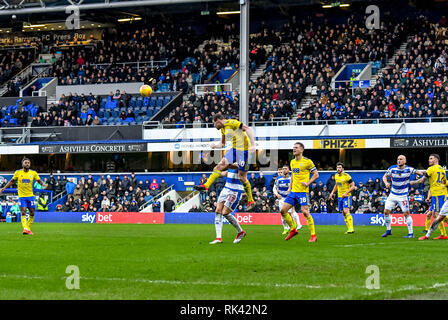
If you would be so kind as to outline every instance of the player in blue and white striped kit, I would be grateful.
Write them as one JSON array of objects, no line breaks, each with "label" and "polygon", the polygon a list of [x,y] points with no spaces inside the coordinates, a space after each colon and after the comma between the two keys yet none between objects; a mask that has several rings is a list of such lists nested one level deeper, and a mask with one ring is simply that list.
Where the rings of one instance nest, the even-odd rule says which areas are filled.
[{"label": "player in blue and white striped kit", "polygon": [[[273,190],[274,195],[278,198],[279,208],[281,209],[288,194],[289,187],[291,182],[291,177],[289,174],[289,167],[286,165],[278,169],[278,176],[275,183]],[[293,219],[297,226],[297,229],[301,229],[302,227],[301,223],[300,223],[298,215],[293,206],[289,211]],[[289,232],[289,228],[288,224],[284,221],[282,216],[282,223],[284,228],[283,235],[285,235]]]},{"label": "player in blue and white striped kit", "polygon": [[227,171],[220,172],[222,176],[226,176],[226,182],[217,200],[217,207],[215,213],[215,221],[216,239],[209,243],[212,244],[223,243],[222,238],[223,216],[228,220],[230,224],[234,226],[237,232],[237,235],[233,243],[238,243],[246,236],[246,232],[241,227],[236,218],[231,214],[236,211],[236,209],[239,201],[243,193],[245,193],[244,188],[238,176],[238,165],[232,164]]},{"label": "player in blue and white striped kit", "polygon": [[[399,155],[397,159],[397,165],[393,165],[388,169],[383,177],[383,181],[387,189],[390,189],[390,193],[385,203],[385,210],[384,212],[386,228],[387,228],[386,232],[381,237],[386,237],[392,235],[391,228],[391,217],[390,215],[391,211],[395,209],[398,204],[405,217],[408,228],[408,234],[405,238],[414,238],[413,229],[413,222],[409,210],[409,202],[408,191],[410,183],[410,177],[412,174],[423,175],[424,171],[413,168],[406,165],[406,157],[403,155]],[[392,179],[390,184],[388,178]]]}]

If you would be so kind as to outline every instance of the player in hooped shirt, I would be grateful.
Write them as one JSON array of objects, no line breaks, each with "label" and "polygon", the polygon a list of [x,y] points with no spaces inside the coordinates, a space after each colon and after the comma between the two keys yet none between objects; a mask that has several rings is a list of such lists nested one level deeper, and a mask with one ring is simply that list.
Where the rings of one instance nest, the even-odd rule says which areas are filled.
[{"label": "player in hooped shirt", "polygon": [[[398,205],[405,216],[408,229],[408,235],[403,238],[414,238],[413,229],[413,222],[409,210],[409,202],[408,191],[410,183],[410,177],[412,174],[423,175],[424,171],[413,168],[406,165],[406,157],[400,154],[397,158],[397,165],[394,165],[389,168],[383,177],[383,181],[387,189],[390,189],[390,193],[386,201],[384,214],[385,218],[385,222],[387,230],[381,237],[385,237],[392,235],[391,228],[391,218],[390,214],[396,207]],[[389,183],[388,179],[389,177],[392,183]]]},{"label": "player in hooped shirt", "polygon": [[246,232],[241,227],[235,216],[231,214],[236,211],[237,206],[242,194],[244,193],[244,188],[238,176],[238,165],[232,164],[227,171],[220,172],[221,176],[226,176],[226,182],[224,187],[218,197],[216,210],[215,213],[215,224],[216,238],[209,244],[219,244],[223,242],[222,237],[223,217],[236,229],[237,235],[233,243],[238,243],[246,236]]}]

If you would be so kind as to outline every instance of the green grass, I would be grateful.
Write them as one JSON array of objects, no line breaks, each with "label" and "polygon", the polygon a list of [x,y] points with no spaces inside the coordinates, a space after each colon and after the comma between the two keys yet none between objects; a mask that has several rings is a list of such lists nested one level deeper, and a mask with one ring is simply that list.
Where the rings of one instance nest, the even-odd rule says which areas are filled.
[{"label": "green grass", "polygon": [[[37,223],[33,225],[34,236],[22,236],[19,224],[2,223],[0,227],[0,299],[148,299],[218,299],[222,300],[259,299],[448,299],[448,261],[446,257],[448,242],[442,240],[422,241],[401,238],[408,232],[405,228],[393,228],[393,236],[386,238],[379,237],[384,231],[383,227],[357,227],[354,235],[344,235],[345,226],[316,226],[318,243],[308,243],[309,232],[305,225],[298,236],[287,242],[283,240],[281,226],[245,226],[248,235],[238,246],[232,243],[235,233],[231,226],[225,224],[223,236],[225,243],[212,246],[207,243],[214,239],[214,225],[130,225]],[[66,286],[66,267],[73,264],[80,268],[80,290],[68,290]],[[378,265],[380,272],[380,290],[369,290],[365,286],[367,276],[366,267],[370,265]],[[415,234],[419,236],[422,228],[415,228]]]}]

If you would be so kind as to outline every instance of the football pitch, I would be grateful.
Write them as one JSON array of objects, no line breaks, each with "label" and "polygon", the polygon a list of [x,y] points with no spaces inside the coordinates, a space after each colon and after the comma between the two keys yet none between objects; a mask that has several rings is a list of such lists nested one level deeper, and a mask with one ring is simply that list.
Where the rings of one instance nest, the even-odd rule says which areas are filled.
[{"label": "football pitch", "polygon": [[[448,265],[447,254],[448,242],[443,240],[420,241],[416,239],[402,239],[408,229],[401,227],[392,228],[393,235],[387,238],[380,238],[386,228],[373,226],[356,227],[356,234],[344,235],[345,226],[316,226],[318,243],[308,243],[309,231],[306,226],[291,241],[283,241],[282,226],[244,226],[248,236],[239,244],[232,244],[236,232],[230,225],[224,225],[223,244],[211,245],[207,242],[214,240],[214,225],[162,225],[35,223],[33,227],[34,236],[24,236],[18,223],[0,225],[0,300],[13,299],[87,299],[104,300],[108,299],[205,300],[254,300],[364,299],[448,299]],[[366,269],[372,265],[378,267],[379,289],[366,289],[366,282],[372,284]],[[74,268],[79,269],[79,289],[68,289],[76,285]],[[422,227],[414,229],[417,237],[421,235]]]}]

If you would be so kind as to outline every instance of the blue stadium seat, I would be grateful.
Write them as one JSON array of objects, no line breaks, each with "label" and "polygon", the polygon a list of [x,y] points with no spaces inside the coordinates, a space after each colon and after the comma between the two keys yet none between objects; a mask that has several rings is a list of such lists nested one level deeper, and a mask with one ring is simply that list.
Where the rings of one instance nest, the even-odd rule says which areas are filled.
[{"label": "blue stadium seat", "polygon": [[104,118],[104,111],[100,110],[98,112],[98,117],[100,118]]},{"label": "blue stadium seat", "polygon": [[119,112],[114,110],[113,112],[112,110],[112,118],[117,118],[119,116]]},{"label": "blue stadium seat", "polygon": [[141,99],[139,98],[136,103],[136,107],[140,107],[143,106],[143,99]]}]

